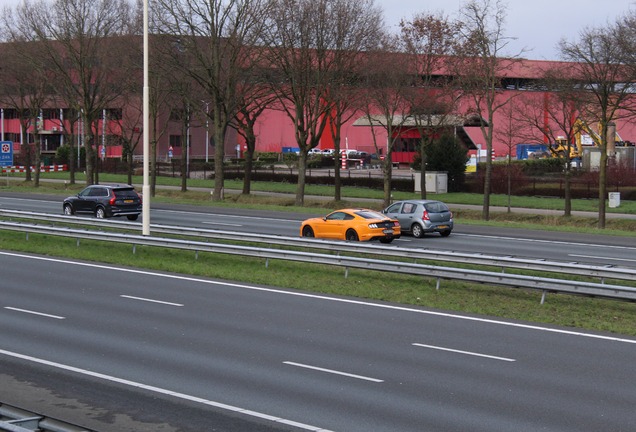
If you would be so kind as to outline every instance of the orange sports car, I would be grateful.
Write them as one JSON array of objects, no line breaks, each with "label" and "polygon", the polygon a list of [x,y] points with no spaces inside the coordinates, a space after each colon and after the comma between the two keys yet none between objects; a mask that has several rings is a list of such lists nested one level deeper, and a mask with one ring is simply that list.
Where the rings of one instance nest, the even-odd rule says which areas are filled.
[{"label": "orange sports car", "polygon": [[316,218],[308,219],[302,222],[299,234],[303,237],[312,237],[330,239],[337,239],[351,241],[367,241],[378,240],[383,243],[390,243],[401,235],[399,222],[395,219],[390,218],[383,214],[373,210],[359,208],[361,209],[345,209],[337,210],[321,218]]}]

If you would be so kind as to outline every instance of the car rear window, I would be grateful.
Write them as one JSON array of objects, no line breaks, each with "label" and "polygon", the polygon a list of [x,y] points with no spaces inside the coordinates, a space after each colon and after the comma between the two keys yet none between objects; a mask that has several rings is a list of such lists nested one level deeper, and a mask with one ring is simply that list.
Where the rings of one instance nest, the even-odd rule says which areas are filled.
[{"label": "car rear window", "polygon": [[125,198],[123,199],[130,198],[137,198],[138,196],[134,189],[115,189],[114,191],[117,198]]},{"label": "car rear window", "polygon": [[360,211],[356,211],[355,214],[365,219],[387,219],[386,215],[373,211],[367,210],[364,210]]},{"label": "car rear window", "polygon": [[435,202],[433,203],[428,203],[426,204],[426,208],[429,212],[436,213],[440,213],[449,211],[448,207],[444,203],[440,202]]}]

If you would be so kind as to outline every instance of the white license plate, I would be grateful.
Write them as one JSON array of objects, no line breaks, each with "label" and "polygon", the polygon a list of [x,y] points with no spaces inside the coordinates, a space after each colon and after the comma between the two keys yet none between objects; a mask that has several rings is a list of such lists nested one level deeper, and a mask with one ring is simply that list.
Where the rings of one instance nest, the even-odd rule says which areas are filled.
[{"label": "white license plate", "polygon": [[383,233],[386,234],[393,234],[394,232],[394,230],[392,229],[387,229],[383,230]]}]

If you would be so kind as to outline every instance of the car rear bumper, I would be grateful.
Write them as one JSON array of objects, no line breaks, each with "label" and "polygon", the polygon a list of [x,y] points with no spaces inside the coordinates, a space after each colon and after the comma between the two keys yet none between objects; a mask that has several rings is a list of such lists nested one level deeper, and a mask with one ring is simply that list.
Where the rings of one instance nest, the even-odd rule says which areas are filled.
[{"label": "car rear bumper", "polygon": [[137,208],[123,208],[125,209],[115,207],[111,207],[110,211],[110,215],[114,217],[119,216],[138,215],[142,213],[142,208],[141,206]]},{"label": "car rear bumper", "polygon": [[428,233],[435,232],[452,231],[453,227],[453,222],[441,223],[430,223],[430,222],[425,224],[424,228],[424,232]]}]

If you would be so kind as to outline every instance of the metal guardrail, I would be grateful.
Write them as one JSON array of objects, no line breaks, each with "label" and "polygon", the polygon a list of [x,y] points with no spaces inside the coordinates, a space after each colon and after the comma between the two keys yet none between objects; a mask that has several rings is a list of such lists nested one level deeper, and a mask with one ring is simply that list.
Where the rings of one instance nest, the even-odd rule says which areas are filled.
[{"label": "metal guardrail", "polygon": [[437,289],[439,289],[441,280],[457,280],[475,283],[508,286],[506,287],[536,289],[544,292],[540,303],[544,303],[546,292],[561,292],[613,298],[627,300],[636,300],[636,288],[632,287],[550,278],[457,268],[365,258],[343,256],[288,250],[184,240],[179,239],[107,232],[99,232],[50,226],[32,225],[14,222],[0,222],[0,229],[7,230],[76,238],[79,246],[79,239],[86,239],[131,244],[134,252],[137,245],[171,248],[216,253],[265,258],[267,267],[270,259],[322,264],[345,267],[345,278],[350,268],[399,273],[437,278]]},{"label": "metal guardrail", "polygon": [[0,431],[17,432],[92,432],[87,429],[35,413],[5,404],[0,403]]},{"label": "metal guardrail", "polygon": [[[339,253],[360,253],[392,257],[446,262],[497,267],[503,270],[508,269],[532,270],[548,273],[558,273],[598,278],[603,282],[607,279],[622,280],[636,282],[636,270],[624,267],[587,265],[574,262],[555,262],[506,256],[498,256],[426,249],[408,249],[396,247],[323,240],[248,233],[239,233],[234,232],[152,224],[150,228],[153,233],[202,238],[272,244],[289,247],[300,247],[307,249],[335,251]],[[139,231],[139,223],[131,222],[93,219],[70,216],[10,210],[0,210],[0,217],[16,217],[29,220],[40,220],[61,222],[78,225],[114,228]]]}]

